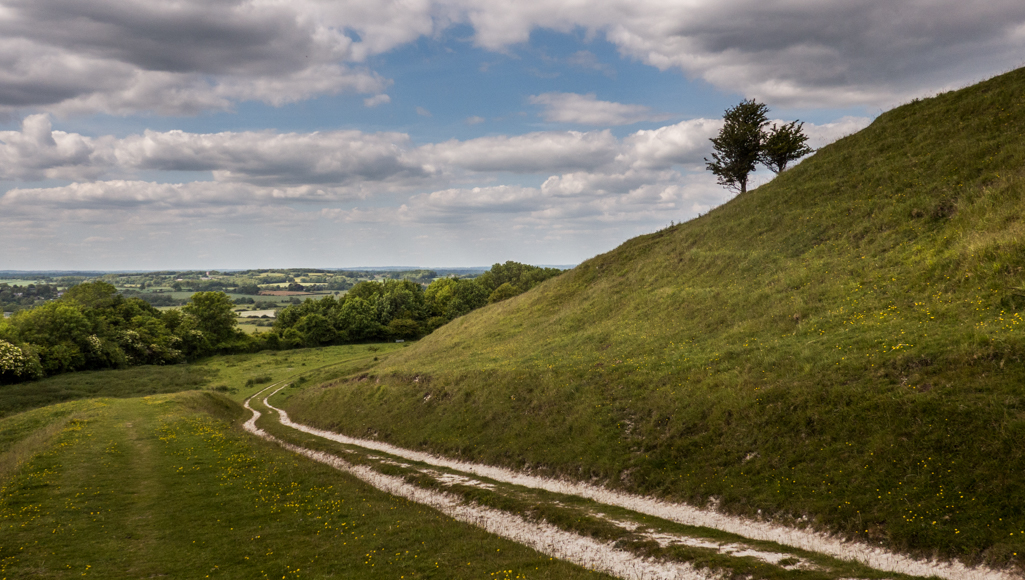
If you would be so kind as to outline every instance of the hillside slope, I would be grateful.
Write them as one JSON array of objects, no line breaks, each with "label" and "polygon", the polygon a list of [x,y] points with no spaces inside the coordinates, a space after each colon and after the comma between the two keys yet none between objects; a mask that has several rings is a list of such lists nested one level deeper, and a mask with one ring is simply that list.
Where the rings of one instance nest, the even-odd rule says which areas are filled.
[{"label": "hillside slope", "polygon": [[628,241],[523,295],[459,318],[423,340],[383,360],[375,379],[322,376],[331,383],[292,398],[286,407],[297,419],[352,434],[376,436],[390,442],[704,504],[711,501],[730,512],[804,522],[854,538],[908,551],[1020,566],[1025,552],[1025,401],[1023,321],[1025,306],[1025,179],[1025,69],[961,90],[908,104],[881,115],[869,128],[824,148],[777,179],[690,222]]}]

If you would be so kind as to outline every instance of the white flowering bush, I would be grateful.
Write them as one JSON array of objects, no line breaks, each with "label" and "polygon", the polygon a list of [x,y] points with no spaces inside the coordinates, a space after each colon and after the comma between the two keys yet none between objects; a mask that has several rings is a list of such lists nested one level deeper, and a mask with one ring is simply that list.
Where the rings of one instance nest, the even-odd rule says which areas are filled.
[{"label": "white flowering bush", "polygon": [[14,376],[18,376],[23,372],[25,365],[25,358],[21,349],[14,345],[6,341],[0,340],[0,373],[9,374]]},{"label": "white flowering bush", "polygon": [[38,357],[7,341],[0,340],[0,383],[15,382],[41,376],[42,370],[39,364]]}]

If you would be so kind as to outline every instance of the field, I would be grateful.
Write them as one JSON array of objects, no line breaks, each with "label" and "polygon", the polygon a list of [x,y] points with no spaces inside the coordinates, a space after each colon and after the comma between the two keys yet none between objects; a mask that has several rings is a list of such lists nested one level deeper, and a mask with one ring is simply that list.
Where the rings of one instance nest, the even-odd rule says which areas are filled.
[{"label": "field", "polygon": [[[227,294],[233,301],[242,298],[250,298],[255,301],[264,302],[270,302],[280,304],[289,304],[290,295],[271,295],[267,294],[255,295],[246,295],[227,292]],[[153,294],[170,297],[176,300],[188,300],[195,292],[187,291],[162,290],[147,288],[141,291],[142,294]],[[299,297],[302,299],[306,296],[313,296],[313,294],[302,293]],[[317,296],[332,294],[334,292],[318,294]]]},{"label": "field", "polygon": [[5,283],[11,286],[22,286],[35,285],[47,283],[51,283],[46,280],[16,279],[6,278],[0,278],[0,283]]},{"label": "field", "polygon": [[240,400],[273,381],[278,381],[294,375],[299,379],[313,372],[341,365],[343,369],[364,368],[344,366],[367,358],[370,364],[376,364],[374,357],[403,347],[396,344],[375,345],[348,345],[323,348],[212,357],[189,365],[143,366],[120,370],[86,371],[59,375],[38,381],[4,386],[0,389],[0,417],[65,401],[97,397],[120,398],[202,389],[235,395]]},{"label": "field", "polygon": [[[214,357],[193,365],[70,374],[27,385],[36,398],[0,416],[0,578],[145,577],[303,578],[546,578],[609,577],[562,561],[497,536],[453,519],[431,508],[378,491],[358,479],[241,433],[241,400],[287,377],[290,383],[284,402],[320,388],[325,379],[337,374],[367,377],[386,359],[411,347],[392,343]],[[431,494],[443,489],[468,503],[461,513],[475,505],[526,524],[562,530],[571,538],[543,547],[599,567],[613,546],[639,559],[632,566],[667,566],[674,562],[764,578],[909,578],[803,550],[705,528],[684,526],[574,497],[494,482],[468,488],[465,476],[397,462],[376,452],[360,454],[351,447],[322,442],[284,428],[268,417],[259,424],[287,441],[337,454],[391,477],[405,473],[405,480]],[[636,531],[638,525],[653,537],[681,537],[696,547],[660,547]],[[592,542],[599,551],[582,557],[574,546]],[[19,399],[5,386],[5,403]],[[669,564],[644,564],[653,556]],[[808,565],[818,570],[811,576],[801,570]],[[517,541],[530,544],[531,534]]]},{"label": "field", "polygon": [[264,317],[274,319],[276,311],[274,310],[236,310],[240,318],[260,318]]},{"label": "field", "polygon": [[[136,578],[166,576],[178,578],[523,578],[565,578],[600,577],[447,518],[432,510],[379,492],[346,475],[248,436],[238,429],[241,407],[221,395],[197,392],[128,399],[96,399],[58,405],[0,421],[0,475],[16,473],[0,486],[0,578]],[[11,458],[28,446],[42,451],[11,470]]]},{"label": "field", "polygon": [[[287,376],[302,385],[308,375],[333,366],[352,372],[373,368],[381,354],[403,347],[388,343],[212,358],[189,367],[143,367],[129,370],[76,373],[25,385],[34,398],[14,405],[11,387],[4,387],[5,416],[0,416],[0,578],[131,578],[161,576],[184,578],[524,578],[604,578],[440,515],[437,511],[376,491],[352,477],[255,439],[239,429],[245,414],[237,401]],[[158,389],[189,391],[150,395]]]}]

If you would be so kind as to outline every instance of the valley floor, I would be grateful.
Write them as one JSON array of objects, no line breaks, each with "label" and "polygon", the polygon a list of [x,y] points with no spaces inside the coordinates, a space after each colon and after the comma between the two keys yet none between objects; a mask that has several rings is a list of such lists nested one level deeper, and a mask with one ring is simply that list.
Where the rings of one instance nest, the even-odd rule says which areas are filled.
[{"label": "valley floor", "polygon": [[578,579],[608,577],[553,558],[444,516],[434,509],[377,491],[357,479],[253,437],[240,428],[245,416],[239,404],[218,393],[196,391],[125,399],[92,399],[52,405],[0,419],[0,579],[145,578],[203,579],[318,578],[370,579],[429,578],[445,579],[516,578]]}]

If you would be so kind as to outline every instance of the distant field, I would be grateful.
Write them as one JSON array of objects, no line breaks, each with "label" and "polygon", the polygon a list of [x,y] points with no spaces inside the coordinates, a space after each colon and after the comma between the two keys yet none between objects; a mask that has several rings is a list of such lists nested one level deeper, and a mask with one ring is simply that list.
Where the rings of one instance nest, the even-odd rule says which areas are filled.
[{"label": "distant field", "polygon": [[251,323],[240,322],[237,326],[242,331],[247,334],[254,334],[260,332],[267,332],[273,329],[271,326],[258,326],[257,324]]},{"label": "distant field", "polygon": [[260,318],[266,316],[269,318],[274,318],[276,311],[274,310],[252,310],[248,311],[242,310],[244,311],[238,311],[238,316],[241,318]]},{"label": "distant field", "polygon": [[265,291],[261,291],[259,295],[264,296],[311,296],[315,294],[310,292],[288,291]]},{"label": "distant field", "polygon": [[0,283],[5,283],[11,286],[20,286],[37,285],[51,283],[51,282],[44,280],[16,279],[0,279]]},{"label": "distant field", "polygon": [[[152,289],[149,288],[139,291],[143,294],[154,294],[162,296],[168,296],[174,299],[188,300],[195,292],[189,291],[171,291],[167,290],[161,291],[156,291],[159,289]],[[254,296],[232,293],[225,293],[233,300],[243,297],[252,297]],[[119,288],[119,290],[138,290],[134,288],[128,287],[126,288]]]},{"label": "distant field", "polygon": [[[227,296],[233,301],[244,298],[252,299],[256,302],[266,302],[281,305],[288,305],[291,299],[296,298],[303,299],[307,297],[316,299],[325,296],[334,294],[334,292],[327,292],[309,293],[278,291],[273,291],[269,294],[265,292],[258,295],[251,295],[226,292]],[[119,290],[128,290],[137,291],[145,295],[165,296],[175,300],[188,301],[195,292],[189,291],[178,291],[164,290],[157,288],[148,288],[140,291],[131,287],[119,287]]]}]

